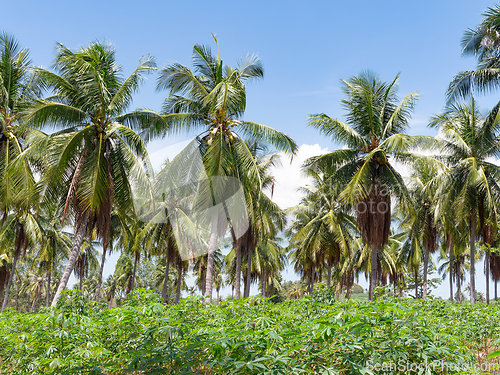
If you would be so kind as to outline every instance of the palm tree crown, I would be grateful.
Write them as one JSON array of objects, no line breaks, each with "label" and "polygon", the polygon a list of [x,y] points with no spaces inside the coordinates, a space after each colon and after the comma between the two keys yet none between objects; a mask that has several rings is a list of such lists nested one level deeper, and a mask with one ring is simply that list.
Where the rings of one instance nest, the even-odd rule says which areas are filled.
[{"label": "palm tree crown", "polygon": [[312,168],[326,166],[332,167],[337,170],[329,177],[344,187],[340,195],[342,203],[356,205],[357,225],[363,240],[372,250],[370,288],[370,292],[375,288],[377,267],[377,254],[387,243],[389,237],[391,220],[391,196],[403,202],[409,201],[409,196],[402,177],[394,168],[389,159],[393,157],[397,160],[409,162],[419,156],[411,152],[418,142],[423,142],[426,138],[418,137],[411,137],[403,133],[408,128],[410,116],[417,94],[412,92],[399,101],[397,95],[398,76],[390,83],[383,82],[371,72],[365,72],[342,83],[346,97],[342,103],[347,112],[346,123],[332,118],[324,114],[315,114],[310,116],[309,125],[320,130],[324,134],[329,136],[335,141],[345,144],[347,148],[309,159],[305,165]]},{"label": "palm tree crown", "polygon": [[[129,127],[144,128],[140,117],[123,114],[147,72],[155,68],[152,58],[143,59],[133,73],[125,80],[121,74],[121,67],[117,65],[115,49],[107,44],[95,42],[74,52],[60,44],[54,66],[58,73],[37,69],[39,80],[54,93],[50,98],[36,101],[28,112],[28,120],[39,126],[51,124],[65,129],[50,136],[46,143],[40,142],[35,149],[40,155],[43,146],[47,168],[43,176],[46,194],[46,199],[60,202],[63,218],[71,212],[75,218],[75,244],[58,292],[54,298],[54,306],[67,280],[85,232],[90,233],[94,227],[105,248],[107,246],[113,205],[129,212],[132,205],[131,180],[138,180],[147,185],[147,174],[151,170],[144,141]],[[128,126],[122,124],[126,119]]]}]

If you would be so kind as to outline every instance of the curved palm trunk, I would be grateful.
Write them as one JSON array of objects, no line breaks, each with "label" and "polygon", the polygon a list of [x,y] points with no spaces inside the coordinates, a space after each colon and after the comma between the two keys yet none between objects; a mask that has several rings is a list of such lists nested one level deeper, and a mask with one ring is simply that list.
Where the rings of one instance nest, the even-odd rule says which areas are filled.
[{"label": "curved palm trunk", "polygon": [[60,297],[61,292],[66,288],[69,279],[72,272],[74,268],[75,263],[83,241],[87,224],[89,217],[89,213],[90,212],[86,211],[81,218],[81,219],[77,226],[77,230],[75,236],[75,240],[66,268],[64,272],[57,290],[52,302],[51,306],[55,308]]},{"label": "curved palm trunk", "polygon": [[427,283],[428,271],[429,257],[430,253],[428,248],[426,248],[424,258],[423,280],[422,291],[422,298],[428,297],[427,296]]},{"label": "curved palm trunk", "polygon": [[133,271],[132,279],[131,283],[130,292],[131,292],[134,290],[135,286],[136,276],[137,266],[140,254],[139,252],[136,252],[135,255]]},{"label": "curved palm trunk", "polygon": [[458,292],[457,301],[460,303],[462,300],[461,283],[461,278],[459,273],[461,268],[461,264],[457,264],[457,277],[456,275],[457,281],[457,294]]},{"label": "curved palm trunk", "polygon": [[98,301],[101,296],[100,297],[101,292],[101,288],[103,272],[105,262],[106,258],[107,246],[103,246],[103,250],[101,263],[96,291],[94,299],[96,301]]},{"label": "curved palm trunk", "polygon": [[49,270],[47,272],[47,282],[46,295],[46,299],[45,303],[46,307],[49,307],[50,301],[50,292],[51,278],[51,274],[50,267]]},{"label": "curved palm trunk", "polygon": [[216,247],[217,239],[218,217],[215,217],[212,222],[210,238],[208,248],[208,253],[207,266],[205,288],[205,302],[210,303],[212,302],[213,280],[213,276],[214,256]]},{"label": "curved palm trunk", "polygon": [[475,303],[476,298],[475,297],[475,290],[476,292],[475,283],[475,253],[476,231],[476,221],[475,216],[473,216],[470,223],[470,297],[471,303]]},{"label": "curved palm trunk", "polygon": [[21,249],[19,245],[16,248],[14,255],[12,266],[12,268],[6,288],[3,302],[1,312],[3,312],[7,305],[9,293],[15,274],[16,265],[21,252]]},{"label": "curved palm trunk", "polygon": [[169,276],[168,278],[170,264],[170,260],[167,254],[166,259],[166,267],[165,271],[163,287],[162,291],[162,295],[163,303],[166,304],[167,302],[167,296],[168,286]]}]

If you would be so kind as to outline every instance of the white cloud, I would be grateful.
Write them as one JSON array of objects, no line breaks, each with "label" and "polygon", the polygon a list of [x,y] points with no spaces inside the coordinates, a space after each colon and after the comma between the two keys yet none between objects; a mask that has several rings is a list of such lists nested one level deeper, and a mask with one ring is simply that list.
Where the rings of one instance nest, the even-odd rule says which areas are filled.
[{"label": "white cloud", "polygon": [[275,184],[273,197],[273,201],[277,203],[282,209],[298,205],[302,197],[302,193],[297,189],[311,182],[308,178],[304,176],[301,170],[301,167],[305,160],[311,157],[323,154],[328,152],[328,148],[321,148],[318,144],[312,145],[303,144],[299,147],[299,151],[294,157],[291,163],[289,157],[285,155],[282,155],[282,166],[278,167],[271,171],[271,172],[275,178]]}]

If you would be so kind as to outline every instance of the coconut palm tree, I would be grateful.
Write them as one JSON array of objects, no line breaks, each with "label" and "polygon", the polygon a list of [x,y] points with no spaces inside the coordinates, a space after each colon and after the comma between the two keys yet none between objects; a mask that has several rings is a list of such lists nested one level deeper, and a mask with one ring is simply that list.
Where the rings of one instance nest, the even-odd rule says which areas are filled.
[{"label": "coconut palm tree", "polygon": [[[208,254],[196,259],[193,265],[193,271],[195,278],[195,284],[204,296],[204,289],[206,286],[207,264],[208,260]],[[214,275],[222,274],[224,269],[224,265],[227,264],[228,258],[224,259],[221,249],[217,249],[214,253]]]},{"label": "coconut palm tree", "polygon": [[[32,248],[42,241],[42,232],[38,222],[34,214],[29,211],[22,211],[16,208],[13,213],[9,214],[3,219],[3,223],[0,227],[0,248],[13,250],[12,258],[12,264],[9,277],[5,291],[4,298],[1,311],[3,311],[7,305],[10,289],[16,273],[16,268],[17,262],[21,256],[25,257],[28,247]],[[31,197],[27,197],[26,200],[29,201]]]},{"label": "coconut palm tree", "polygon": [[[39,191],[32,173],[32,166],[29,159],[18,159],[23,152],[25,146],[45,136],[27,127],[23,117],[23,112],[26,108],[39,94],[39,88],[34,82],[30,65],[29,50],[20,48],[18,42],[10,35],[3,32],[0,36],[0,218],[2,222],[2,242],[11,240],[15,243],[12,261],[12,267],[5,291],[2,311],[6,306],[10,289],[15,273],[16,265],[20,255],[25,252],[29,240],[39,236],[39,229],[36,221],[35,214],[39,201]],[[9,239],[5,236],[14,236]]]},{"label": "coconut palm tree", "polygon": [[[262,78],[264,73],[260,60],[255,56],[248,56],[240,60],[237,68],[224,65],[219,56],[218,41],[214,36],[217,46],[217,55],[213,56],[210,48],[196,44],[193,49],[193,59],[194,71],[178,62],[161,69],[157,87],[161,90],[169,90],[169,96],[164,103],[165,120],[172,131],[202,129],[203,131],[198,137],[204,168],[209,179],[210,197],[214,206],[222,200],[215,198],[226,190],[225,180],[215,186],[213,178],[217,176],[238,178],[242,175],[246,175],[255,180],[259,179],[258,170],[247,143],[241,137],[246,136],[259,142],[273,145],[278,151],[295,152],[297,147],[294,141],[286,135],[267,126],[253,122],[240,120],[246,108],[246,81]],[[224,233],[227,226],[226,220],[219,220],[219,212],[212,219],[210,225],[210,238],[208,242],[208,257],[205,293],[207,301],[211,301],[213,272],[213,258],[217,243],[217,238]],[[153,136],[165,130],[151,127],[149,133]]]},{"label": "coconut palm tree", "polygon": [[463,220],[467,222],[469,230],[469,243],[471,264],[470,271],[471,302],[475,302],[475,272],[476,242],[480,236],[487,241],[493,241],[487,234],[496,232],[496,224],[498,220],[498,197],[500,193],[499,179],[500,175],[500,167],[492,163],[487,159],[500,155],[499,135],[500,123],[497,119],[498,111],[498,104],[485,118],[481,114],[473,98],[470,103],[449,105],[442,114],[434,117],[431,123],[432,127],[439,128],[442,147],[444,154],[440,156],[449,169],[438,175],[433,183],[437,186],[436,191],[439,201],[437,209],[439,213],[454,212],[457,221]]},{"label": "coconut palm tree", "polygon": [[377,282],[377,256],[387,243],[389,237],[391,220],[391,200],[396,199],[406,205],[410,198],[402,177],[394,168],[390,159],[408,162],[416,159],[417,155],[411,152],[417,143],[422,144],[428,140],[423,137],[411,137],[403,133],[409,126],[409,119],[417,94],[413,92],[407,95],[400,101],[397,96],[397,86],[399,75],[390,83],[384,82],[371,72],[364,72],[343,82],[343,89],[346,99],[341,100],[347,112],[346,122],[334,119],[325,114],[314,114],[310,116],[308,125],[315,128],[335,141],[345,144],[347,148],[309,159],[306,165],[313,168],[323,165],[327,165],[336,170],[330,177],[333,181],[338,181],[344,188],[340,196],[344,204],[355,207],[358,227],[364,243],[370,247],[372,253],[371,258],[369,295],[370,299]]},{"label": "coconut palm tree", "polygon": [[477,58],[477,66],[476,70],[462,71],[455,76],[449,85],[447,92],[448,101],[453,102],[460,98],[467,98],[473,93],[487,93],[500,87],[500,81],[498,71],[500,67],[500,5],[496,5],[495,7],[491,7],[484,13],[484,17],[476,28],[467,30],[464,34],[461,44],[462,46],[462,55],[467,56],[473,56]]},{"label": "coconut palm tree", "polygon": [[274,295],[274,291],[279,291],[280,284],[276,281],[280,278],[280,273],[284,268],[286,264],[286,257],[285,248],[280,245],[282,239],[277,237],[272,239],[259,240],[256,249],[256,263],[259,273],[260,282],[261,282],[260,288],[262,297],[268,297]]},{"label": "coconut palm tree", "polygon": [[[429,260],[430,256],[437,250],[438,230],[435,215],[435,185],[431,182],[435,178],[439,171],[435,165],[424,162],[418,162],[413,164],[413,169],[410,181],[410,192],[413,204],[410,208],[407,216],[401,224],[404,227],[408,228],[408,237],[414,242],[417,247],[421,246],[423,253],[423,275],[422,296],[424,299],[427,295],[427,284]],[[420,261],[414,262],[414,266],[420,266]]]},{"label": "coconut palm tree", "polygon": [[37,195],[37,191],[29,161],[25,159],[13,167],[12,162],[24,151],[24,147],[39,138],[43,138],[44,134],[27,127],[23,117],[23,112],[40,93],[39,87],[34,83],[28,49],[20,49],[18,42],[12,36],[1,32],[0,37],[0,211],[1,217],[5,218],[9,211],[26,200],[27,205],[15,209],[29,210],[34,200],[24,198]]},{"label": "coconut palm tree", "polygon": [[[325,268],[327,272],[327,286],[331,284],[333,266],[337,269],[342,268],[339,260],[349,258],[353,247],[355,224],[354,220],[348,213],[337,199],[341,186],[331,179],[334,170],[326,165],[317,166],[306,170],[313,180],[312,184],[302,188],[305,196],[298,207],[289,209],[289,212],[295,214],[295,220],[291,227],[293,233],[290,248],[295,248],[299,252],[291,257],[297,261],[297,256],[311,266],[309,293],[312,293],[315,276],[315,271],[322,273]],[[301,267],[300,262],[295,267]],[[339,273],[340,279],[344,275]]]},{"label": "coconut palm tree", "polygon": [[[467,247],[467,238],[464,236],[454,237],[452,244],[452,251],[447,251],[442,246],[439,260],[442,261],[438,269],[438,272],[443,275],[443,279],[447,273],[452,280],[455,280],[457,286],[456,299],[459,304],[462,300],[462,286],[465,280],[465,276],[466,272],[470,271],[470,253]],[[454,255],[451,258],[450,253]],[[453,300],[454,296],[449,299]]]},{"label": "coconut palm tree", "polygon": [[123,79],[121,68],[116,62],[116,51],[111,45],[99,42],[93,43],[74,52],[61,44],[57,44],[57,54],[54,65],[56,72],[41,69],[37,69],[37,75],[40,82],[53,91],[53,95],[46,99],[36,101],[26,114],[29,121],[38,126],[51,125],[65,129],[50,136],[45,144],[39,144],[31,152],[46,155],[47,169],[43,177],[45,199],[58,202],[63,208],[63,220],[70,215],[74,218],[75,240],[65,271],[51,305],[56,306],[61,291],[65,289],[85,235],[95,229],[104,246],[108,246],[112,210],[114,206],[125,211],[132,206],[132,180],[135,187],[148,186],[147,172],[151,171],[145,145],[139,135],[132,128],[147,128],[145,117],[137,113],[126,115],[125,111],[147,73],[154,68],[154,61],[149,57],[141,60],[140,64],[128,78]]}]

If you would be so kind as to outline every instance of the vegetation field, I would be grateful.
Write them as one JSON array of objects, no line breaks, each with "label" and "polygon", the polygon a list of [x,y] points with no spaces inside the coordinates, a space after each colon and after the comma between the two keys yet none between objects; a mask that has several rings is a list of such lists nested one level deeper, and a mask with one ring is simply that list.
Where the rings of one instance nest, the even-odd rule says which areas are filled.
[{"label": "vegetation field", "polygon": [[57,310],[24,315],[10,309],[0,319],[0,338],[1,368],[3,374],[120,374],[124,373],[143,374],[361,374],[382,373],[382,366],[393,364],[393,370],[385,373],[409,373],[412,366],[426,366],[429,374],[452,373],[482,373],[476,369],[495,363],[485,358],[495,347],[494,341],[500,336],[500,307],[498,303],[455,304],[441,300],[413,300],[409,299],[366,301],[351,300],[336,302],[330,290],[326,289],[308,297],[276,304],[260,297],[236,301],[224,301],[218,306],[204,303],[198,297],[190,297],[175,305],[164,305],[157,294],[138,290],[121,307],[109,309],[96,303],[86,303],[77,290],[62,297]]}]

